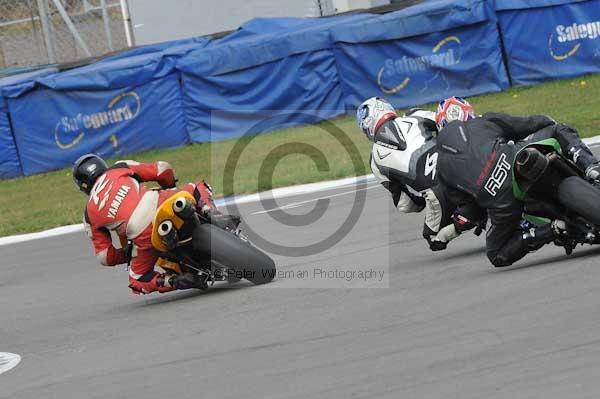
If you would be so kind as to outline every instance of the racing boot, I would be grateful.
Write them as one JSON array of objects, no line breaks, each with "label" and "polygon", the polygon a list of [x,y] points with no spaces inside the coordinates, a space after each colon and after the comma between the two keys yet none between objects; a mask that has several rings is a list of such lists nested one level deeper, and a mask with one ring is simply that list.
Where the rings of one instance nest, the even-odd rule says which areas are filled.
[{"label": "racing boot", "polygon": [[563,247],[567,255],[570,255],[575,245],[569,235],[568,227],[564,221],[560,220],[555,220],[551,223],[546,225],[535,227],[531,227],[525,231],[522,237],[525,244],[530,252],[538,249],[548,243],[554,242],[555,245]]},{"label": "racing boot", "polygon": [[535,250],[548,243],[555,241],[561,242],[568,234],[565,222],[561,220],[556,220],[549,224],[540,226],[535,226],[529,222],[523,221],[521,223],[521,228],[525,227],[522,237],[523,241],[530,250]]},{"label": "racing boot", "polygon": [[581,140],[577,131],[569,126],[562,124],[558,124],[556,130],[556,136],[564,152],[568,157],[572,161],[582,170],[585,171],[586,178],[591,181],[597,181],[600,177],[600,169],[599,162],[587,145]]},{"label": "racing boot", "polygon": [[195,288],[197,289],[206,290],[208,287],[206,281],[206,276],[196,274],[187,272],[187,273],[178,274],[171,276],[168,280],[168,285],[175,289],[182,290]]},{"label": "racing boot", "polygon": [[587,180],[594,183],[600,183],[600,164],[599,162],[595,162],[588,166],[585,170],[585,175]]},{"label": "racing boot", "polygon": [[168,283],[168,275],[159,273],[155,271],[151,271],[141,276],[138,280],[130,276],[129,279],[129,287],[134,295],[145,295],[154,292],[165,293],[177,289],[172,285]]}]

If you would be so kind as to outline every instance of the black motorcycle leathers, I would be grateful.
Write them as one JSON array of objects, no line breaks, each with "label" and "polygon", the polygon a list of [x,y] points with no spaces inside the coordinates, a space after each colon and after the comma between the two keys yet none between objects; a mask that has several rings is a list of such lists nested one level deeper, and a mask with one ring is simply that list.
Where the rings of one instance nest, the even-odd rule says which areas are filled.
[{"label": "black motorcycle leathers", "polygon": [[423,235],[432,250],[445,249],[448,242],[462,232],[476,226],[480,216],[481,210],[464,208],[464,213],[460,218],[463,222],[460,231],[453,229],[456,206],[445,197],[444,192],[438,185],[436,166],[438,157],[434,137],[437,131],[431,115],[424,111],[417,111],[406,117],[401,117],[385,122],[376,133],[369,163],[374,174],[385,188],[391,193],[394,206],[403,213],[408,213],[425,211],[425,221],[423,229]]},{"label": "black motorcycle leathers", "polygon": [[551,118],[544,116],[517,117],[499,113],[488,113],[479,118],[464,122],[456,121],[447,125],[438,135],[437,148],[439,153],[438,172],[440,182],[448,198],[458,205],[459,212],[462,207],[471,207],[473,203],[488,210],[490,225],[486,234],[486,249],[487,255],[492,264],[497,267],[507,266],[522,258],[528,253],[555,239],[554,230],[548,225],[525,231],[520,227],[524,204],[514,197],[512,189],[512,165],[517,152],[527,144],[549,138],[554,138],[559,142],[564,154],[584,170],[598,161],[573,128],[562,124],[557,124]]}]

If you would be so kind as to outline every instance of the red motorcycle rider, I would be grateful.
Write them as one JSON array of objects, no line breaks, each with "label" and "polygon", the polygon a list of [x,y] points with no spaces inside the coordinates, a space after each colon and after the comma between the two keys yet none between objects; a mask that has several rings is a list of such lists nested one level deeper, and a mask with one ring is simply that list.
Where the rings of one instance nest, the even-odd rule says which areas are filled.
[{"label": "red motorcycle rider", "polygon": [[[95,154],[88,154],[78,158],[73,167],[73,177],[80,190],[89,196],[84,219],[84,225],[94,247],[97,258],[103,266],[113,266],[130,262],[129,277],[129,286],[135,294],[146,294],[156,291],[163,293],[177,289],[202,288],[206,285],[197,275],[191,273],[178,275],[171,275],[154,271],[160,255],[151,244],[152,221],[158,206],[176,192],[186,191],[193,195],[197,201],[198,210],[219,226],[235,229],[239,223],[239,218],[221,214],[217,211],[212,198],[212,190],[206,182],[189,183],[176,190],[176,181],[173,169],[169,163],[161,161],[143,164],[132,161],[121,161],[109,168],[104,160]],[[113,247],[110,231],[116,232],[122,243],[132,242],[129,250]],[[163,190],[152,190],[145,187],[143,182],[157,182]]]}]

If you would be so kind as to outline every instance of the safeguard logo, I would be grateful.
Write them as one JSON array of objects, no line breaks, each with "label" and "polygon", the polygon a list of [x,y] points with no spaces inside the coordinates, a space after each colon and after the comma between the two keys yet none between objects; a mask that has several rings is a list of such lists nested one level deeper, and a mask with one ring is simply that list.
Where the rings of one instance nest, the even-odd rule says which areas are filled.
[{"label": "safeguard logo", "polygon": [[568,26],[562,25],[557,25],[549,38],[548,44],[551,57],[557,61],[562,61],[576,55],[585,41],[597,41],[600,48],[600,20],[584,23],[574,23]]},{"label": "safeguard logo", "polygon": [[[55,142],[58,147],[63,150],[69,149],[77,145],[87,134],[91,134],[100,129],[118,125],[136,118],[140,112],[142,104],[140,96],[134,91],[130,91],[119,95],[112,99],[108,104],[105,109],[95,112],[86,114],[80,113],[73,116],[62,116],[55,126],[54,133]],[[116,135],[112,135],[110,139],[113,146],[116,148],[118,144]]]},{"label": "safeguard logo", "polygon": [[396,94],[408,86],[413,75],[424,72],[431,67],[435,67],[437,71],[432,78],[427,81],[429,83],[441,78],[445,80],[442,69],[450,67],[459,63],[461,59],[461,40],[456,36],[448,36],[433,46],[431,54],[415,57],[403,56],[397,59],[388,59],[378,72],[376,78],[378,86],[383,93],[390,94]]}]

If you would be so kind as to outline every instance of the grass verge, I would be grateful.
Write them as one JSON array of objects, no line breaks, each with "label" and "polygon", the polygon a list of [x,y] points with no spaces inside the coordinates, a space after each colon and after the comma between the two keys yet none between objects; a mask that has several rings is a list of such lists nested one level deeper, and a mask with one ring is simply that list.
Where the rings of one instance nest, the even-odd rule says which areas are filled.
[{"label": "grass verge", "polygon": [[[217,197],[235,194],[251,193],[271,188],[333,179],[370,173],[367,164],[371,145],[354,124],[354,118],[347,116],[322,124],[278,131],[260,135],[250,142],[239,158],[233,181],[233,190],[224,191],[223,184],[226,162],[238,140],[192,145],[181,148],[152,151],[132,155],[127,157],[143,162],[158,160],[168,160],[175,168],[180,182],[193,181],[205,178],[212,184]],[[5,215],[0,221],[0,236],[37,231],[53,227],[80,222],[86,198],[74,188],[69,168],[58,171],[0,182],[0,209],[4,210]],[[557,120],[576,127],[582,136],[586,137],[600,134],[600,106],[597,99],[600,94],[600,74],[566,80],[556,81],[530,87],[516,88],[500,93],[470,98],[477,112],[498,111],[521,115],[541,113],[551,115]],[[353,143],[357,151],[351,156],[335,137],[327,133],[330,129],[328,123],[332,124],[345,133],[348,143]],[[326,162],[319,167],[307,154],[311,153],[306,144],[322,151]],[[258,179],[261,168],[265,171],[272,169],[272,179]]]}]

